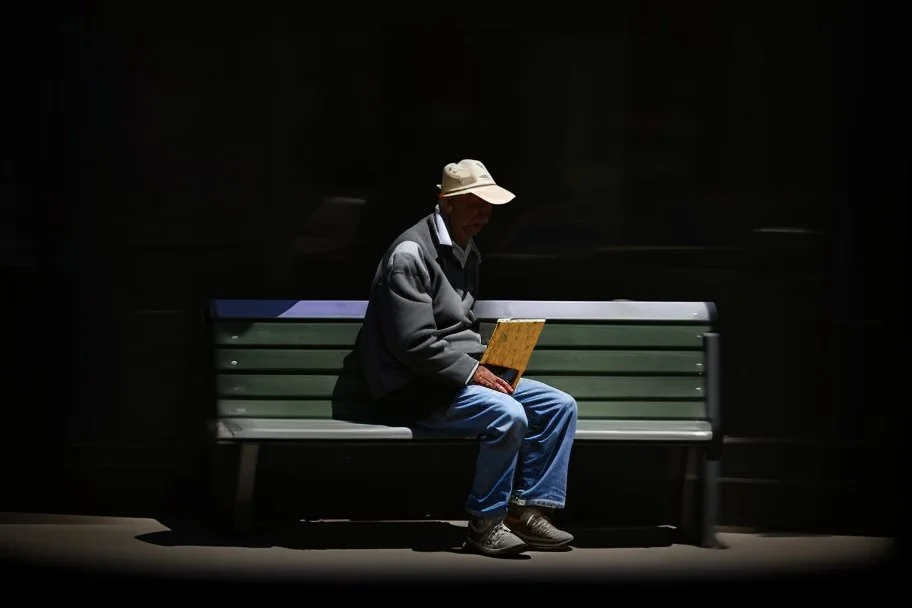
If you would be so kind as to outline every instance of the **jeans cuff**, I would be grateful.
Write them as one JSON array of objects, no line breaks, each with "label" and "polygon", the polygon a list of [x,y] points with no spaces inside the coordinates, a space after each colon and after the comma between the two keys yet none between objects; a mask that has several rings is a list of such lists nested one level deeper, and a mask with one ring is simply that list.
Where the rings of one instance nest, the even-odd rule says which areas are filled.
[{"label": "jeans cuff", "polygon": [[523,498],[513,495],[510,500],[511,505],[520,507],[529,506],[537,506],[558,509],[563,509],[565,505],[564,501],[559,501],[542,498]]}]

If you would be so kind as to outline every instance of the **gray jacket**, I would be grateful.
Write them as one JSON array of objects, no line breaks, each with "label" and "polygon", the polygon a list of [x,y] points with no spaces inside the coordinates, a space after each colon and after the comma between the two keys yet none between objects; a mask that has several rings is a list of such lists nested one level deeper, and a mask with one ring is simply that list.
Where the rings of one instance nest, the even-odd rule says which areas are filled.
[{"label": "gray jacket", "polygon": [[431,213],[396,238],[384,254],[373,279],[365,318],[358,344],[365,376],[372,395],[379,398],[403,386],[417,376],[431,377],[453,387],[466,385],[478,365],[478,358],[484,350],[473,310],[479,283],[479,256],[474,246],[470,248],[463,267],[450,246],[441,243],[436,224],[436,213]]}]

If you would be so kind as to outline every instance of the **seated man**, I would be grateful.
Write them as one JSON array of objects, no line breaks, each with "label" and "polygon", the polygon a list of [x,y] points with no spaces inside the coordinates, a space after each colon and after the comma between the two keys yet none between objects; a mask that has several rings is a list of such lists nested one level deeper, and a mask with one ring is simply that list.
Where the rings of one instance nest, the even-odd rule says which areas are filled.
[{"label": "seated man", "polygon": [[395,239],[380,261],[372,283],[363,331],[358,343],[366,380],[383,420],[439,434],[480,437],[481,443],[472,485],[465,507],[470,516],[466,546],[492,556],[520,552],[528,548],[554,549],[571,543],[572,535],[555,527],[547,517],[553,510],[565,507],[568,463],[577,423],[577,403],[570,395],[532,379],[522,378],[514,391],[511,385],[478,362],[485,348],[473,310],[477,296],[480,256],[473,239],[489,221],[493,205],[507,204],[515,196],[496,184],[483,164],[473,159],[445,165],[437,207]]}]

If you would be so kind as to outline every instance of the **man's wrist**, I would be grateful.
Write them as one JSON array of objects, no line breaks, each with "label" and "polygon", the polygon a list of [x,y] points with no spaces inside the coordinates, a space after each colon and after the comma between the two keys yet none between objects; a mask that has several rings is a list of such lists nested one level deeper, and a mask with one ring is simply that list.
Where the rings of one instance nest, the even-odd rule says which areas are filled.
[{"label": "man's wrist", "polygon": [[476,362],[468,376],[465,381],[465,385],[466,385],[470,384],[480,364],[480,362]]}]

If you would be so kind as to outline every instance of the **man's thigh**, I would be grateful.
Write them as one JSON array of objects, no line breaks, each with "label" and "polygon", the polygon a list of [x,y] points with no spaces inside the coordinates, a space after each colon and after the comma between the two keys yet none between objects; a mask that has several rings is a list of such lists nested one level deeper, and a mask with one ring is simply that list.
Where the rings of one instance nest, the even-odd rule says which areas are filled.
[{"label": "man's thigh", "polygon": [[565,405],[571,401],[572,397],[563,391],[534,379],[522,378],[512,396],[517,401],[528,411],[545,411],[554,407]]},{"label": "man's thigh", "polygon": [[413,429],[417,432],[439,435],[465,437],[475,437],[483,433],[505,417],[523,416],[523,408],[512,396],[478,385],[467,385],[458,392],[449,407],[434,412],[416,422]]}]

